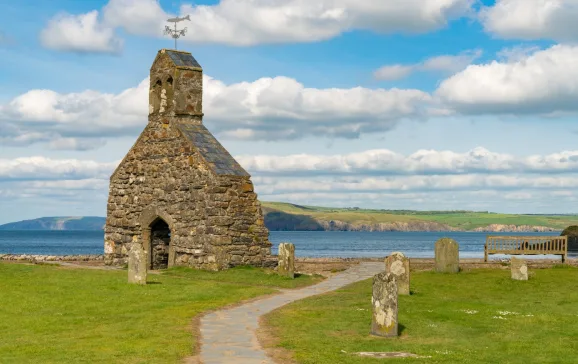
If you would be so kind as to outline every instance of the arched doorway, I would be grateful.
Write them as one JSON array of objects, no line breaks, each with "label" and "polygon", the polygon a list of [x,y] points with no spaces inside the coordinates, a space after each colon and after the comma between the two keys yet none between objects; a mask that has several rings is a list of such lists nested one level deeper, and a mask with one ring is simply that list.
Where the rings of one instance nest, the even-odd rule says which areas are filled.
[{"label": "arched doorway", "polygon": [[158,217],[150,226],[151,252],[150,269],[156,270],[157,269],[166,269],[168,266],[169,254],[169,250],[171,235],[170,229],[167,223]]}]

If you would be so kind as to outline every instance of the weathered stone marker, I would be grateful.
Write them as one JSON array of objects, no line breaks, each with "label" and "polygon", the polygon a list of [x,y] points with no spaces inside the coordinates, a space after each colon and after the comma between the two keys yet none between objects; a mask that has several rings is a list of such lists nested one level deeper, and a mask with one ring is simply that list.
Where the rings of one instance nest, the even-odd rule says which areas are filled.
[{"label": "weathered stone marker", "polygon": [[279,243],[278,260],[278,271],[279,275],[291,278],[294,278],[295,247],[293,243]]},{"label": "weathered stone marker", "polygon": [[146,253],[142,245],[138,243],[133,243],[128,253],[128,282],[138,284],[145,285],[147,280],[147,259]]},{"label": "weathered stone marker", "polygon": [[398,291],[398,295],[410,295],[410,260],[403,253],[399,252],[394,252],[386,258],[385,261],[386,270],[385,271],[394,275],[397,283]]},{"label": "weathered stone marker", "polygon": [[455,240],[448,238],[442,238],[437,240],[435,244],[435,272],[452,273],[459,273],[459,244]]},{"label": "weathered stone marker", "polygon": [[526,261],[523,259],[515,257],[511,257],[511,278],[515,280],[528,280],[528,269]]},{"label": "weathered stone marker", "polygon": [[385,272],[381,272],[373,277],[372,315],[371,334],[384,337],[393,337],[398,336],[398,290],[396,280],[393,274]]}]

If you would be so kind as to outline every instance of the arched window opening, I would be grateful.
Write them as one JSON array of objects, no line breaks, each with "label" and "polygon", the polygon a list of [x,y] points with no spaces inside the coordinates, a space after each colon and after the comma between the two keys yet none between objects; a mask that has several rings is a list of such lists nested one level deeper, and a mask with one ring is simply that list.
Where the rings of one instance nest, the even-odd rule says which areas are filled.
[{"label": "arched window opening", "polygon": [[159,269],[166,269],[168,266],[169,248],[171,236],[170,228],[166,222],[160,218],[151,224],[151,264],[150,268],[154,270]]},{"label": "arched window opening", "polygon": [[167,82],[169,86],[172,86],[173,82],[173,78],[170,76],[168,77],[166,82]]}]

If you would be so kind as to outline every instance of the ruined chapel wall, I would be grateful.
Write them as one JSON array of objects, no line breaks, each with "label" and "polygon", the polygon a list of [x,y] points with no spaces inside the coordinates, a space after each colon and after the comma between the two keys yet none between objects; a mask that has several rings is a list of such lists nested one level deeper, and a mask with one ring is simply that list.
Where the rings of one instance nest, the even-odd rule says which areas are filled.
[{"label": "ruined chapel wall", "polygon": [[111,179],[105,239],[105,259],[108,264],[122,264],[126,262],[128,243],[137,242],[147,245],[142,234],[144,226],[140,225],[142,212],[151,207],[168,215],[167,222],[171,229],[171,244],[174,251],[174,264],[209,269],[220,269],[239,264],[261,265],[270,254],[270,244],[258,201],[249,177],[217,176],[207,169],[200,155],[180,134],[171,118],[151,117],[151,121],[135,145]]}]

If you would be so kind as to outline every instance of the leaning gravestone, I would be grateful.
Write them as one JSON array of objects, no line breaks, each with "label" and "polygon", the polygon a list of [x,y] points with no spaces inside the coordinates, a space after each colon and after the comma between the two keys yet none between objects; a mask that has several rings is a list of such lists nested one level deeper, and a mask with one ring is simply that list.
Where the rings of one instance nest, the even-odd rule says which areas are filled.
[{"label": "leaning gravestone", "polygon": [[398,336],[398,290],[396,280],[392,273],[382,272],[374,276],[373,281],[372,310],[372,315],[371,334],[384,337],[393,337]]},{"label": "leaning gravestone", "polygon": [[409,258],[405,257],[404,253],[398,252],[394,252],[385,259],[386,272],[390,273],[394,275],[397,283],[398,291],[398,295],[410,295],[410,263]]},{"label": "leaning gravestone", "polygon": [[146,284],[147,278],[147,264],[146,253],[142,245],[138,243],[133,243],[128,253],[128,282],[142,285]]},{"label": "leaning gravestone", "polygon": [[526,261],[523,259],[515,257],[511,257],[511,278],[515,280],[528,280],[528,269]]},{"label": "leaning gravestone", "polygon": [[455,240],[448,238],[442,238],[437,240],[435,244],[435,272],[452,273],[459,273],[459,244]]},{"label": "leaning gravestone", "polygon": [[293,243],[280,243],[279,247],[278,256],[278,274],[285,277],[294,278],[295,247]]}]

